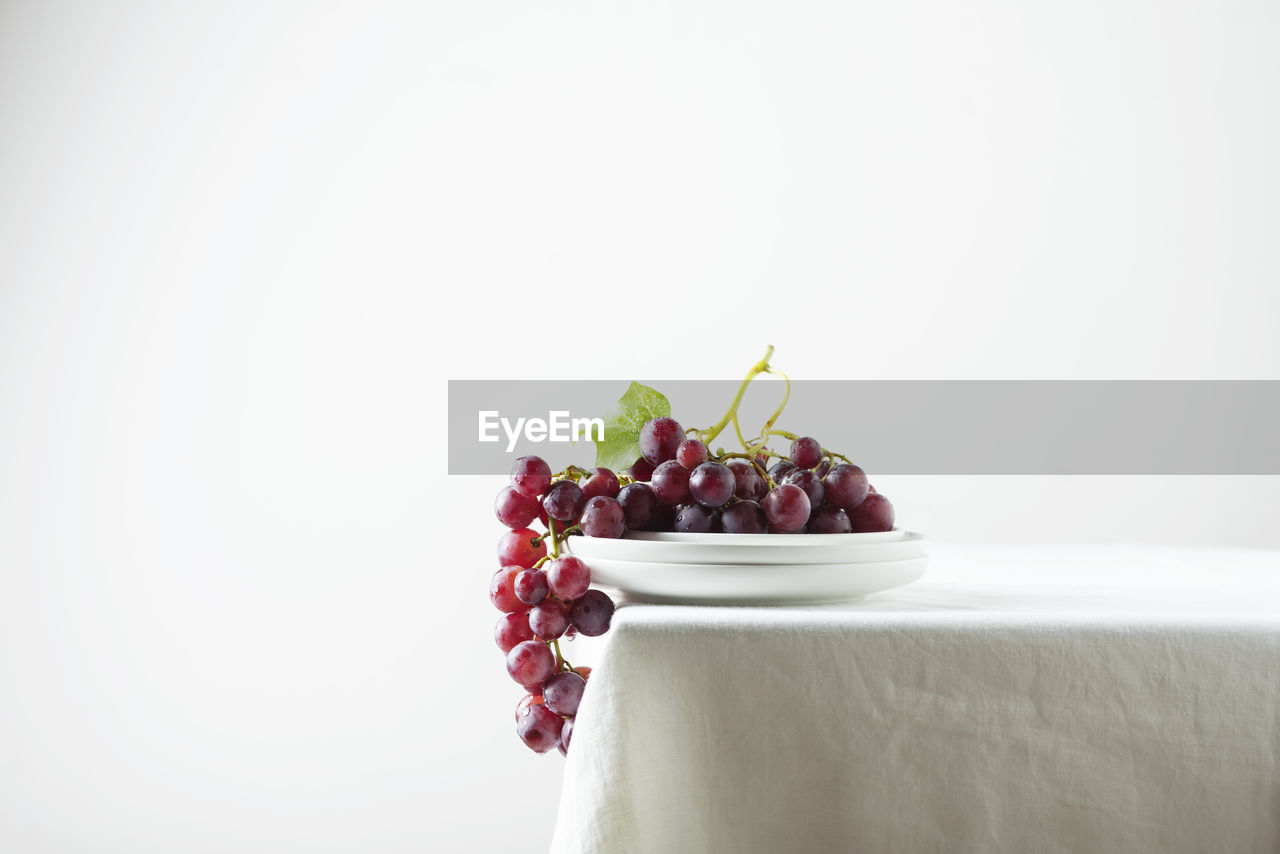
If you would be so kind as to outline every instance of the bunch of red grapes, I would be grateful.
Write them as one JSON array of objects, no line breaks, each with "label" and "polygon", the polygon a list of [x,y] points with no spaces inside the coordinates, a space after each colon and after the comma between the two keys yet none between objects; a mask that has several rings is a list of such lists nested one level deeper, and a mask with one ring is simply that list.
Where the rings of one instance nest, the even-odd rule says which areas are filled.
[{"label": "bunch of red grapes", "polygon": [[[811,437],[795,437],[787,457],[767,452],[713,456],[699,438],[687,438],[679,423],[667,416],[647,421],[640,433],[641,458],[625,472],[632,483],[622,488],[617,498],[627,528],[638,530],[734,534],[856,533],[892,530],[895,510],[887,498],[874,490],[860,466],[840,461]],[[582,530],[592,536],[619,536],[623,533],[595,533],[584,525]]]},{"label": "bunch of red grapes", "polygon": [[[505,654],[508,675],[527,690],[516,710],[517,733],[527,746],[541,754],[555,747],[566,753],[590,668],[572,667],[562,654],[559,641],[578,635],[599,636],[608,630],[615,605],[606,593],[590,587],[591,571],[578,557],[561,554],[560,547],[570,535],[616,538],[631,530],[742,534],[855,533],[892,530],[894,506],[871,486],[864,471],[808,437],[793,438],[787,457],[764,450],[746,454],[721,453],[714,458],[701,438],[689,438],[676,420],[663,416],[646,422],[639,434],[640,459],[619,475],[606,468],[569,468],[554,477],[548,464],[537,456],[520,457],[513,465],[509,484],[498,493],[494,514],[510,530],[498,540],[499,568],[490,582],[490,600],[503,614],[495,628],[495,642]],[[529,527],[537,518],[546,529],[542,534]]]},{"label": "bunch of red grapes", "polygon": [[[494,505],[498,520],[511,529],[500,538],[497,551],[500,567],[490,580],[489,599],[503,614],[495,627],[495,642],[506,655],[507,674],[527,691],[516,708],[517,735],[534,751],[542,754],[555,747],[567,753],[574,720],[591,669],[571,666],[561,653],[559,640],[577,635],[599,636],[609,628],[615,605],[606,593],[590,587],[590,570],[578,557],[559,554],[565,531],[579,522],[587,502],[584,492],[590,484],[577,485],[575,469],[555,480],[547,463],[535,455],[515,460],[509,484],[501,490]],[[548,530],[541,534],[528,527],[537,517]],[[619,481],[610,474],[613,496],[618,493]]]}]

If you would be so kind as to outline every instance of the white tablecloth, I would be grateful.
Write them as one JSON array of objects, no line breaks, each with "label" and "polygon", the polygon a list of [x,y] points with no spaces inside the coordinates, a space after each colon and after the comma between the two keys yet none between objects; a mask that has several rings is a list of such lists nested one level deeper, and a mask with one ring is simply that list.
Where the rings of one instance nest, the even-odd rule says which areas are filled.
[{"label": "white tablecloth", "polygon": [[929,573],[917,584],[844,607],[767,609],[630,605],[619,608],[581,708],[566,768],[553,852],[650,852],[1237,852],[1280,852],[1280,552],[1128,547],[935,547]]}]

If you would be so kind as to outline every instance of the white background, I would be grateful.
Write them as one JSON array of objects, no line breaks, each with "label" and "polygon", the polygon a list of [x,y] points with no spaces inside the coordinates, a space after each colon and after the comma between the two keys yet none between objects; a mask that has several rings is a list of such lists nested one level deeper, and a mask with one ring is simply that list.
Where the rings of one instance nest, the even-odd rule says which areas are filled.
[{"label": "white background", "polygon": [[[497,528],[489,507],[499,479],[445,477],[443,406],[447,378],[736,378],[772,343],[778,366],[801,378],[1279,378],[1280,7],[1271,2],[909,2],[673,3],[156,4],[0,3],[0,850],[22,852],[541,850],[550,837],[562,760],[528,754],[511,733],[516,697],[489,636],[494,614],[484,594]],[[880,478],[905,523],[941,540],[1280,545],[1277,484],[1269,478]]]}]

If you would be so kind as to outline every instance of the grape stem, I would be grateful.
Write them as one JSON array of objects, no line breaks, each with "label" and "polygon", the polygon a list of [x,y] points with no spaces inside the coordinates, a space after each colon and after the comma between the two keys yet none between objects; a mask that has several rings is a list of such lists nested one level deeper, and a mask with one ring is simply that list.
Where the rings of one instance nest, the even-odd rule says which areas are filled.
[{"label": "grape stem", "polygon": [[572,667],[562,654],[558,639],[551,639],[550,644],[556,656],[557,665],[557,671],[564,670],[570,670]]},{"label": "grape stem", "polygon": [[551,542],[551,547],[549,553],[550,558],[559,558],[559,537],[556,530],[554,519],[548,518],[548,536]]},{"label": "grape stem", "polygon": [[[736,428],[737,411],[747,388],[754,378],[762,373],[780,373],[770,368],[769,361],[774,351],[774,347],[769,345],[763,358],[753,365],[744,378],[729,408],[718,422],[705,430],[695,430],[703,442],[709,446],[731,421],[735,423]],[[786,402],[785,397],[783,403],[775,413],[770,423],[777,418]],[[741,440],[741,432],[739,428],[738,435]],[[789,380],[787,393],[789,397]],[[743,446],[747,444],[744,439]]]}]

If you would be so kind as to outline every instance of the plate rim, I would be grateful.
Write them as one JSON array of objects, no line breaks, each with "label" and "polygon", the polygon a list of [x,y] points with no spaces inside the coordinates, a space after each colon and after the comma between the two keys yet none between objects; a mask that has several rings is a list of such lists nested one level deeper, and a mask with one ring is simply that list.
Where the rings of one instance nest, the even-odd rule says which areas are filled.
[{"label": "plate rim", "polygon": [[[736,547],[759,545],[775,545],[789,547],[804,545],[815,546],[825,546],[841,545],[851,547],[861,544],[887,544],[905,541],[913,537],[924,539],[925,535],[920,532],[896,527],[889,532],[877,532],[791,535],[774,533],[758,534],[659,532],[651,531],[627,531],[619,540],[634,542],[677,543],[689,545],[714,545]],[[897,536],[885,538],[885,534],[896,534]],[[866,537],[876,539],[850,539]]]}]

